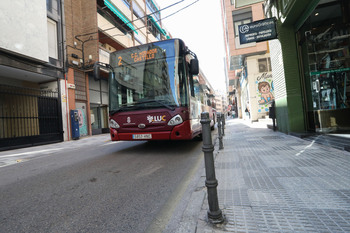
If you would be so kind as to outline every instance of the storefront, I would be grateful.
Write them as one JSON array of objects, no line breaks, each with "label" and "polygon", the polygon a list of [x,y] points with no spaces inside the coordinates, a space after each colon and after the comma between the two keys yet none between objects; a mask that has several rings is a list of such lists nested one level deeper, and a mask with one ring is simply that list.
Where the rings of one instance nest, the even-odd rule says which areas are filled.
[{"label": "storefront", "polygon": [[299,134],[310,133],[338,133],[350,131],[350,121],[348,117],[350,113],[350,53],[349,49],[350,37],[350,1],[346,0],[265,0],[264,11],[267,18],[275,17],[278,38],[269,42],[274,90],[276,117],[278,130],[285,133],[294,133]]},{"label": "storefront", "polygon": [[349,51],[350,39],[350,23],[349,18],[350,6],[349,1],[335,0],[321,0],[300,28],[297,33],[301,66],[303,77],[302,83],[303,87],[307,130],[322,133],[350,131],[350,55]]}]

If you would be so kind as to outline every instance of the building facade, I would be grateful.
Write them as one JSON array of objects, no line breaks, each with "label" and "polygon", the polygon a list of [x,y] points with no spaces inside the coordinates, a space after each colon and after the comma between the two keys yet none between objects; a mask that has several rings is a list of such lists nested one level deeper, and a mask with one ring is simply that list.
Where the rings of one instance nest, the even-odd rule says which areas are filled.
[{"label": "building facade", "polygon": [[215,101],[216,107],[215,107],[217,112],[220,112],[226,115],[231,114],[231,111],[233,110],[228,111],[227,97],[227,93],[224,92],[219,90],[216,90],[215,93]]},{"label": "building facade", "polygon": [[15,148],[74,139],[72,131],[72,119],[71,109],[77,112],[76,118],[79,122],[79,137],[108,132],[108,72],[103,72],[101,80],[95,80],[92,75],[93,66],[95,62],[109,63],[109,53],[129,47],[170,38],[170,34],[162,27],[160,9],[154,0],[103,0],[89,1],[77,0],[73,1],[53,0],[42,1],[38,0],[31,1],[19,0],[15,12],[10,1],[1,1],[0,6],[1,31],[3,35],[0,40],[0,150]]},{"label": "building facade", "polygon": [[271,102],[274,98],[274,86],[271,71],[268,42],[256,42],[240,44],[238,26],[241,25],[264,19],[264,13],[262,5],[263,1],[222,0],[222,15],[224,30],[224,35],[226,51],[226,63],[228,68],[229,86],[228,90],[229,108],[235,111],[239,118],[255,121],[268,115],[269,109]]},{"label": "building facade", "polygon": [[63,3],[59,0],[49,0],[45,1],[37,0],[29,1],[17,0],[15,9],[12,1],[0,1],[0,30],[2,34],[0,41],[0,150],[62,141],[64,136],[62,117],[62,107],[61,103],[65,101],[62,97],[64,82],[65,66],[64,43],[64,28]]},{"label": "building facade", "polygon": [[[100,80],[94,80],[92,73],[93,66],[95,62],[109,63],[109,54],[115,51],[134,46],[164,39],[169,38],[168,34],[161,24],[160,7],[152,0],[101,0],[91,1],[78,0],[65,3],[67,61],[68,71],[66,81],[68,101],[67,107],[69,110],[77,110],[79,115],[79,128],[80,136],[85,136],[109,132],[108,119],[108,75],[107,71],[102,74]],[[69,116],[66,121],[70,121]]]},{"label": "building facade", "polygon": [[348,118],[350,111],[350,85],[349,81],[350,69],[349,47],[350,37],[349,25],[350,21],[350,2],[345,0],[313,0],[309,1],[295,0],[272,0],[264,2],[264,9],[267,17],[275,17],[277,21],[278,40],[269,41],[271,54],[272,73],[275,85],[276,112],[279,131],[290,133],[295,132],[299,133],[308,132],[326,133],[337,132],[350,132],[350,122]]}]

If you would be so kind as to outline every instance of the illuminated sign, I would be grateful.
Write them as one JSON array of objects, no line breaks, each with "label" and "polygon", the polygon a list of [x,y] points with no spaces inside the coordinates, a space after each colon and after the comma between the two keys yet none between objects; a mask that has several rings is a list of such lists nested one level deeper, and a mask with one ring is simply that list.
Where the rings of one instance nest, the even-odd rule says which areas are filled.
[{"label": "illuminated sign", "polygon": [[239,34],[240,44],[244,44],[254,42],[258,42],[265,41],[278,38],[277,37],[277,33],[276,28],[275,18],[270,18],[266,19],[257,21],[247,24],[243,24],[238,26]]},{"label": "illuminated sign", "polygon": [[[135,62],[140,62],[155,59],[156,55],[155,55],[158,51],[158,49],[156,48],[152,49],[146,50],[139,52],[134,52],[130,54],[130,58]],[[121,66],[123,63],[123,57],[125,56],[119,56],[118,59],[118,66]]]}]

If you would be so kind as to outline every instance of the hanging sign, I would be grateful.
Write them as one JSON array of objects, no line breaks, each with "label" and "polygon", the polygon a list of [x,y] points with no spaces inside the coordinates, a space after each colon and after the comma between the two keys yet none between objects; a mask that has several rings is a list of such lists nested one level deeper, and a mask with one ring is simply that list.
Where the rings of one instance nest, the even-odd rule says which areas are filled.
[{"label": "hanging sign", "polygon": [[76,89],[76,88],[75,84],[67,83],[67,87],[70,89]]},{"label": "hanging sign", "polygon": [[274,18],[270,18],[262,20],[251,22],[253,23],[243,24],[238,26],[239,34],[240,44],[245,44],[254,42],[258,42],[265,41],[278,38],[277,37],[276,24],[276,19]]}]

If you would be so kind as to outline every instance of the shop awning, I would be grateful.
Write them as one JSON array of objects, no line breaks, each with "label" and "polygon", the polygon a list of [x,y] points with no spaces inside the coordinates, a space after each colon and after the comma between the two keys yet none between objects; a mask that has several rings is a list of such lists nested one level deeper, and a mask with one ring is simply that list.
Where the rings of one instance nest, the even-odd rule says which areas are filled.
[{"label": "shop awning", "polygon": [[148,17],[158,30],[165,36],[167,35],[164,29],[162,29],[155,19],[151,16],[149,15]]},{"label": "shop awning", "polygon": [[104,0],[104,4],[120,19],[132,30],[133,30],[137,35],[138,33],[135,28],[132,24],[118,9],[108,0]]}]

